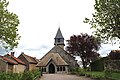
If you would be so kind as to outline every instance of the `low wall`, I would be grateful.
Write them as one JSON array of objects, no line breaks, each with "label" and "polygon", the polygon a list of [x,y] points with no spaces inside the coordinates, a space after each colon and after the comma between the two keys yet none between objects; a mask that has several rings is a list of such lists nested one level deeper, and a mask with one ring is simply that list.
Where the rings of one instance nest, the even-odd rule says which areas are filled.
[{"label": "low wall", "polygon": [[120,60],[107,60],[106,62],[105,60],[104,68],[105,70],[112,71],[120,72]]}]

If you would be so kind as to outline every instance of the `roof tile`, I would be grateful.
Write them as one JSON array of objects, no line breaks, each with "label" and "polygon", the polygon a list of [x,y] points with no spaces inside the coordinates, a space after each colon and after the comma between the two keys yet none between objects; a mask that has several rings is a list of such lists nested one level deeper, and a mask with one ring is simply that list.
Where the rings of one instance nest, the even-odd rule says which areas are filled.
[{"label": "roof tile", "polygon": [[13,60],[8,58],[4,56],[0,56],[2,59],[8,63],[10,63],[15,65],[19,64]]}]

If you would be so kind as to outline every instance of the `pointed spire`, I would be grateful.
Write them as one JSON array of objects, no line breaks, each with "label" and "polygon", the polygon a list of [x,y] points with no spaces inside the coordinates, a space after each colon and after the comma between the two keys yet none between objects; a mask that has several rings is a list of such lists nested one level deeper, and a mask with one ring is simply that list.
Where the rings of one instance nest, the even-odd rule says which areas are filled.
[{"label": "pointed spire", "polygon": [[59,27],[56,35],[55,38],[63,38],[64,39],[60,29],[60,27]]},{"label": "pointed spire", "polygon": [[59,27],[56,35],[54,39],[55,39],[55,41],[54,45],[57,45],[64,49],[65,44],[64,43],[64,38],[61,32],[60,28]]}]

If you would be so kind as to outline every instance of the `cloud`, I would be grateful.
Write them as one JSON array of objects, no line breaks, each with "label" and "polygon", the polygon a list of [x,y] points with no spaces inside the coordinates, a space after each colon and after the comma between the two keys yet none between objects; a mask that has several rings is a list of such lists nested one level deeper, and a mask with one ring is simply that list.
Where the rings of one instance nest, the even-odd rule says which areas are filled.
[{"label": "cloud", "polygon": [[113,44],[115,45],[109,44],[102,44],[102,46],[100,50],[99,49],[99,54],[100,52],[101,56],[107,56],[110,52],[112,50],[116,50],[120,49],[119,46],[119,44]]},{"label": "cloud", "polygon": [[50,48],[46,45],[37,46],[37,45],[32,46],[26,45],[21,45],[17,48],[19,49],[31,51],[37,51],[47,49],[48,49]]},{"label": "cloud", "polygon": [[26,45],[19,45],[18,48],[15,49],[15,55],[16,57],[20,55],[21,53],[22,52],[23,52],[28,55],[34,57],[38,58],[39,59],[45,55],[51,48],[46,45],[40,45],[42,46],[34,45],[30,45],[32,46]]}]

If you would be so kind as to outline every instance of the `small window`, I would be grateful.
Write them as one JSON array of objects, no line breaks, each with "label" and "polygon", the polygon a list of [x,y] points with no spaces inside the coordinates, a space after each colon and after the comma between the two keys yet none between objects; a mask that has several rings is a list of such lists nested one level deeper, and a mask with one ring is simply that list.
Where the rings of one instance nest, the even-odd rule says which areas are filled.
[{"label": "small window", "polygon": [[42,67],[42,73],[44,71]]},{"label": "small window", "polygon": [[62,71],[62,66],[60,66],[60,71]]},{"label": "small window", "polygon": [[46,72],[46,68],[44,67],[42,67],[42,72]]},{"label": "small window", "polygon": [[44,72],[46,72],[46,68],[44,68]]},{"label": "small window", "polygon": [[57,71],[60,71],[59,68],[60,67],[57,67]]},{"label": "small window", "polygon": [[63,71],[65,71],[65,66],[63,66]]},{"label": "small window", "polygon": [[60,39],[58,39],[58,42],[60,42]]}]

